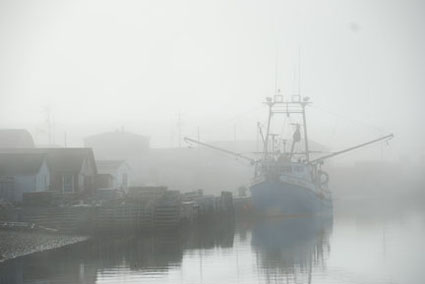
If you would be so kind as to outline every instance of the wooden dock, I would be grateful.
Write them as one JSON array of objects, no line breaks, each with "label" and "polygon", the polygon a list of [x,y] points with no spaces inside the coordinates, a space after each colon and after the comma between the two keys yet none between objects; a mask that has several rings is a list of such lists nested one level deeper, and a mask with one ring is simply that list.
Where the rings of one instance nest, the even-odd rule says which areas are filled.
[{"label": "wooden dock", "polygon": [[141,231],[164,230],[177,229],[181,223],[194,223],[212,218],[233,217],[234,213],[232,194],[224,192],[219,196],[210,196],[196,195],[189,198],[177,191],[170,191],[162,189],[159,193],[150,188],[144,192],[142,188],[128,197],[102,203],[92,204],[79,204],[72,206],[39,206],[33,205],[3,209],[1,216],[9,216],[2,221],[7,221],[10,228],[15,224],[33,224],[38,227],[49,228],[65,233],[92,234],[101,234],[106,232],[115,233],[136,233]]}]

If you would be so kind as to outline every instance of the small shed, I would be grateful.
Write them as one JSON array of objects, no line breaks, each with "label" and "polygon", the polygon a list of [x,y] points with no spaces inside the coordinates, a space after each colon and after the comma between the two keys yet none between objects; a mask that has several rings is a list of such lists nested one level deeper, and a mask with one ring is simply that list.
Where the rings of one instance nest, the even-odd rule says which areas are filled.
[{"label": "small shed", "polygon": [[99,174],[108,175],[112,176],[112,188],[122,190],[127,193],[130,182],[129,181],[129,176],[130,168],[128,164],[123,160],[96,160],[97,169]]}]

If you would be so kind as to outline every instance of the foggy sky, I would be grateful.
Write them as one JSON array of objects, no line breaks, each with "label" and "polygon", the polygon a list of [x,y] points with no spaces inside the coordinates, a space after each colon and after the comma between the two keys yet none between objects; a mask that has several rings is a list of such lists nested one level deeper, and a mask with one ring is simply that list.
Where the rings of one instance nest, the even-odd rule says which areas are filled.
[{"label": "foggy sky", "polygon": [[255,122],[266,118],[261,103],[265,97],[274,95],[276,74],[278,87],[286,96],[300,92],[314,102],[309,113],[311,138],[337,149],[393,132],[397,138],[391,143],[397,158],[402,155],[425,155],[425,137],[422,124],[424,113],[425,35],[424,1],[381,0],[371,1],[227,1],[11,1],[0,0],[0,128],[28,128],[38,144],[46,144],[46,113],[43,109],[49,105],[54,123],[56,144],[63,144],[66,131],[69,145],[81,146],[83,136],[120,128],[150,136],[153,146],[177,146],[177,114],[181,112],[183,135],[195,136],[199,127],[202,140],[255,139]]}]

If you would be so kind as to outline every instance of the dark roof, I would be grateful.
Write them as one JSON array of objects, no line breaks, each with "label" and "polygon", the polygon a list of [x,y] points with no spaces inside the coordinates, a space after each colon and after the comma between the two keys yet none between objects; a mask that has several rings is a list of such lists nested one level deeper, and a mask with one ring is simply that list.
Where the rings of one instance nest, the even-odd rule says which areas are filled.
[{"label": "dark roof", "polygon": [[34,143],[33,139],[31,135],[27,130],[23,129],[0,129],[0,148],[32,148],[34,147]]},{"label": "dark roof", "polygon": [[87,158],[91,158],[94,165],[96,167],[92,150],[88,148],[51,148],[49,149],[40,149],[40,151],[44,151],[47,153],[48,163],[55,171],[72,172],[78,172],[80,171],[84,161]]},{"label": "dark roof", "polygon": [[96,162],[97,168],[99,173],[104,173],[108,174],[113,172],[123,165],[126,162],[123,160],[97,160]]},{"label": "dark roof", "polygon": [[94,158],[93,152],[91,148],[27,148],[23,149],[0,149],[0,153],[26,153],[45,154],[47,159],[47,163],[51,171],[60,172],[79,172],[82,166],[85,159],[88,158],[92,161],[93,167],[95,168],[95,172],[97,172],[96,164]]},{"label": "dark roof", "polygon": [[46,158],[46,154],[34,153],[0,153],[0,176],[11,176],[28,175],[37,174]]}]

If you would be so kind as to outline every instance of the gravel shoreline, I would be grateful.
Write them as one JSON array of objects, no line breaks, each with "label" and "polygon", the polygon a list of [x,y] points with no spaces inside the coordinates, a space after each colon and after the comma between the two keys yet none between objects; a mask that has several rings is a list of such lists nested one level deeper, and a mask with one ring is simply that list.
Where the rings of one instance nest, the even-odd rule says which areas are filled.
[{"label": "gravel shoreline", "polygon": [[36,232],[14,231],[0,231],[0,263],[14,258],[39,252],[62,247],[78,243],[90,239],[86,236],[70,235],[52,233]]}]

